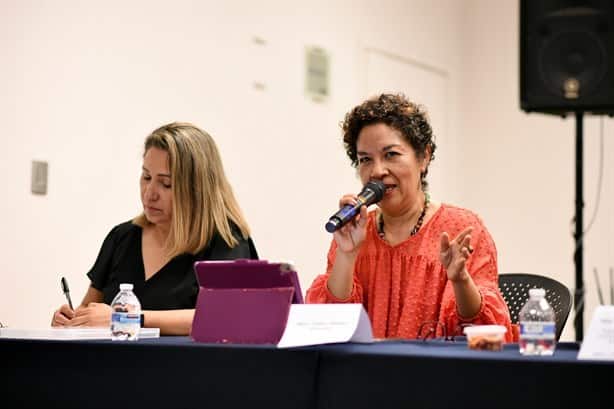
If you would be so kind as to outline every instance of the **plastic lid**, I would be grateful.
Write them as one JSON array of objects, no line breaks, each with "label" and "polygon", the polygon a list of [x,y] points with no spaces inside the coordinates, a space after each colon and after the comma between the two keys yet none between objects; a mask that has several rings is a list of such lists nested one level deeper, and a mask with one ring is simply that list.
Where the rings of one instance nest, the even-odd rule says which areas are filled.
[{"label": "plastic lid", "polygon": [[133,290],[133,284],[127,283],[123,283],[121,284],[120,285],[120,291],[127,290]]},{"label": "plastic lid", "polygon": [[542,288],[533,288],[529,290],[529,293],[530,297],[536,298],[539,297],[544,297],[545,295],[545,290]]},{"label": "plastic lid", "polygon": [[469,337],[477,335],[494,335],[505,334],[507,331],[507,327],[500,325],[476,325],[464,327],[463,332]]}]

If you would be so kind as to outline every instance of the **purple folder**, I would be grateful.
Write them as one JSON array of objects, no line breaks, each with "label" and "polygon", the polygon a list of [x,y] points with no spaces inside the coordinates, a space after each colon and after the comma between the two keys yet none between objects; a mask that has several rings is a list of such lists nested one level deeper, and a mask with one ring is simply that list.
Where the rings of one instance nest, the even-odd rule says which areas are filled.
[{"label": "purple folder", "polygon": [[263,260],[251,260],[242,259],[230,261],[199,261],[194,264],[195,273],[200,287],[191,332],[192,339],[199,342],[216,343],[240,343],[245,344],[278,343],[285,329],[291,303],[302,303],[303,299],[297,274],[293,267],[286,263],[274,263]]}]

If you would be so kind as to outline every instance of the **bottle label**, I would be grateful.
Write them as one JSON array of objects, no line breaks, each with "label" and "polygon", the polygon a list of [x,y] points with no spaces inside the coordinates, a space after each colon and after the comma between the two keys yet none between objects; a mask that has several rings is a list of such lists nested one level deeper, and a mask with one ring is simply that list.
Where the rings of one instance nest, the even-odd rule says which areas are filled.
[{"label": "bottle label", "polygon": [[136,324],[140,327],[140,314],[132,313],[127,313],[115,312],[113,313],[112,314],[112,323],[129,324]]},{"label": "bottle label", "polygon": [[533,339],[542,339],[549,340],[555,338],[555,322],[542,322],[520,321],[520,337],[529,337]]},{"label": "bottle label", "polygon": [[113,312],[111,318],[111,339],[116,340],[137,340],[140,329],[140,314],[132,312],[129,313],[125,312]]}]

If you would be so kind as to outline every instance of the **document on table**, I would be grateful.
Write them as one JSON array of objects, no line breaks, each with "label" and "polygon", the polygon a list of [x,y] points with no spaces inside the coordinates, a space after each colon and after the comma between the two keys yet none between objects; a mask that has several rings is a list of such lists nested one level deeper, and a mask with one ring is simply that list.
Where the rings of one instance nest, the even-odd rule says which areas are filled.
[{"label": "document on table", "polygon": [[348,342],[367,343],[373,342],[372,329],[369,318],[361,304],[292,304],[289,314],[286,328],[282,337],[278,344],[278,348],[284,348],[311,345]]},{"label": "document on table", "polygon": [[[111,335],[110,328],[106,327],[49,327],[47,328],[0,328],[0,338],[29,339],[54,340],[76,340],[99,339],[111,339]],[[160,328],[141,328],[139,332],[139,339],[156,338],[160,336]]]},{"label": "document on table", "polygon": [[578,355],[578,359],[607,360],[614,361],[614,306],[610,305],[599,305],[595,310],[586,335],[581,345]]}]

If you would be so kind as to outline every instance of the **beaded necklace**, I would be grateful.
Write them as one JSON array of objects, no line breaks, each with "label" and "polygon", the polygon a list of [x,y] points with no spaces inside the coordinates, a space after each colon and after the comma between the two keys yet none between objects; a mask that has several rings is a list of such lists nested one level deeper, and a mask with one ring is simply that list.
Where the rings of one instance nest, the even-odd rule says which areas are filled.
[{"label": "beaded necklace", "polygon": [[[429,195],[425,191],[425,202],[420,214],[414,226],[410,232],[410,237],[416,235],[422,225],[429,205],[430,199]],[[379,236],[381,239],[385,240],[384,223],[383,219],[383,215],[380,213],[378,216],[378,224],[377,228]]]}]

